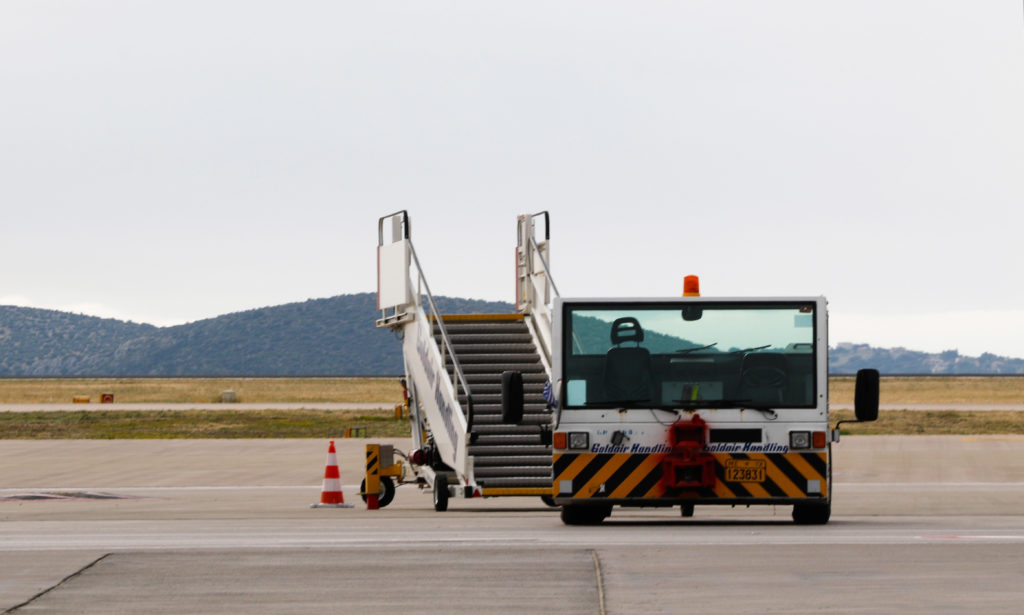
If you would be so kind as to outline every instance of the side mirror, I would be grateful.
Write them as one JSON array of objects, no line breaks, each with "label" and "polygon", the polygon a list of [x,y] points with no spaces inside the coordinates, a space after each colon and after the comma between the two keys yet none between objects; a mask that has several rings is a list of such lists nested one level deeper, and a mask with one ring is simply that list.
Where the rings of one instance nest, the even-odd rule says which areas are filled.
[{"label": "side mirror", "polygon": [[880,389],[879,384],[880,377],[877,369],[860,369],[856,375],[855,393],[854,402],[856,420],[861,421],[874,421],[878,418]]},{"label": "side mirror", "polygon": [[522,373],[515,371],[503,371],[501,385],[501,396],[502,422],[508,424],[518,424],[522,421],[524,410],[524,394]]}]

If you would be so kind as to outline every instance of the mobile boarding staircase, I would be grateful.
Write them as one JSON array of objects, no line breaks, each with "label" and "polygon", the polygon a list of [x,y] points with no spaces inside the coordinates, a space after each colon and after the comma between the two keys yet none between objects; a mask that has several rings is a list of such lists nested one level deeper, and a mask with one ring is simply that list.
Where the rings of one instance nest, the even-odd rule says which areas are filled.
[{"label": "mobile boarding staircase", "polygon": [[[378,327],[392,329],[402,339],[407,388],[409,393],[409,416],[414,448],[406,457],[420,487],[433,490],[435,510],[447,510],[448,497],[539,496],[552,506],[551,411],[545,400],[544,389],[550,378],[551,303],[557,291],[548,271],[549,218],[547,212],[517,217],[516,279],[517,313],[505,314],[441,315],[438,310],[411,241],[409,215],[403,210],[379,219],[378,276]],[[521,372],[524,397],[521,418],[502,415],[502,373]],[[534,236],[537,219],[543,217],[545,238],[539,243]],[[390,226],[389,242],[385,238],[385,229]]]}]

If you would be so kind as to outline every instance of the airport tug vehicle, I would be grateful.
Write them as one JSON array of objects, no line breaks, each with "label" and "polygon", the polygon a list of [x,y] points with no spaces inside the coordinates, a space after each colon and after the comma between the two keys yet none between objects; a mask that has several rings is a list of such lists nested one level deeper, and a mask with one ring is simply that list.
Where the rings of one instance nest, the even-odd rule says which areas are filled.
[{"label": "airport tug vehicle", "polygon": [[[428,453],[441,458],[420,466],[410,458],[415,473],[437,493],[439,483],[451,495],[532,495],[543,482],[545,501],[561,507],[562,521],[569,525],[600,524],[616,506],[651,507],[680,506],[682,517],[692,516],[696,505],[792,505],[793,520],[801,524],[827,524],[831,513],[832,444],[839,442],[839,425],[829,428],[827,305],[824,297],[701,297],[697,277],[686,276],[681,298],[565,298],[558,295],[548,271],[548,243],[534,240],[534,219],[547,213],[519,217],[517,257],[517,305],[527,322],[536,362],[522,363],[495,358],[486,384],[473,393],[453,353],[446,374],[415,378],[430,352],[442,353],[443,340],[419,339],[412,352],[406,332],[406,369],[418,391],[412,397],[427,407],[413,427],[420,460]],[[530,488],[496,487],[488,493],[488,473],[478,461],[467,464],[459,455],[481,450],[472,428],[460,430],[479,410],[473,402],[498,392],[501,404],[491,404],[493,425],[536,440],[522,446],[538,446],[536,462],[549,454],[548,474],[533,469]],[[856,421],[877,419],[880,374],[868,368],[857,373],[855,400]],[[515,467],[526,462],[506,439],[497,458]],[[477,349],[480,354],[501,354],[496,339],[493,347]]]},{"label": "airport tug vehicle", "polygon": [[[828,406],[827,310],[824,297],[755,298],[702,298],[697,277],[687,276],[685,297],[669,299],[554,299],[553,364],[558,409],[553,419],[553,497],[566,524],[594,524],[609,516],[613,506],[679,506],[683,516],[692,516],[695,505],[793,504],[793,521],[805,524],[827,523],[831,509],[831,444],[839,440],[839,429],[830,429]],[[864,370],[857,375],[857,420],[875,420],[878,406],[878,371]]]}]

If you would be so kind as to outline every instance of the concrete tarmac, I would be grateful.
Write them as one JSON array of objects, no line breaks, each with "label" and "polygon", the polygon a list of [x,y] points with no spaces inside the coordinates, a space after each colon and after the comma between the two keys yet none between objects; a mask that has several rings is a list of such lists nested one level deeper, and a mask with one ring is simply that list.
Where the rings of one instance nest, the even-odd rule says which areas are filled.
[{"label": "concrete tarmac", "polygon": [[[678,509],[619,509],[600,527],[567,527],[536,498],[452,499],[448,513],[433,512],[430,495],[409,484],[400,487],[391,506],[368,512],[357,495],[366,440],[337,440],[343,487],[350,509],[309,509],[318,498],[327,445],[325,440],[0,441],[0,613],[306,613],[323,608],[331,612],[469,613],[894,612],[1019,612],[1024,592],[1024,437],[848,436],[835,446],[834,521],[823,527],[794,526],[787,507],[698,507],[693,519],[681,519]],[[408,440],[391,441],[404,451]]]}]

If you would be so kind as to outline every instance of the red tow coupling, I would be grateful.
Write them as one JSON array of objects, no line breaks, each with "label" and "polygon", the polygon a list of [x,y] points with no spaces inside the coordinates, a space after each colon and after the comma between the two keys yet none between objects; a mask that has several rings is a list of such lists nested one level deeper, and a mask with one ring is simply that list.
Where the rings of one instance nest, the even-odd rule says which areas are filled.
[{"label": "red tow coupling", "polygon": [[694,415],[691,420],[677,422],[669,427],[669,445],[671,450],[662,461],[663,480],[668,488],[690,488],[713,487],[716,481],[714,457],[706,451],[708,428],[706,423],[699,415]]}]

